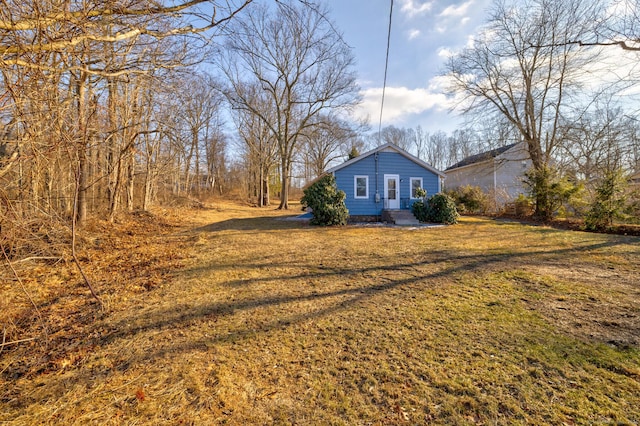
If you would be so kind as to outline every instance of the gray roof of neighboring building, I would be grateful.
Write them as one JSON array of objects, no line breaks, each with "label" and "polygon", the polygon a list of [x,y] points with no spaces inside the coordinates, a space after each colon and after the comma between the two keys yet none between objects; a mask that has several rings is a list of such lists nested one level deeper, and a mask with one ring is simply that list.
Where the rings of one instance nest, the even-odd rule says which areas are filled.
[{"label": "gray roof of neighboring building", "polygon": [[496,157],[501,154],[514,147],[517,143],[512,144],[495,149],[467,157],[459,162],[449,167],[444,171],[446,171],[486,161]]}]

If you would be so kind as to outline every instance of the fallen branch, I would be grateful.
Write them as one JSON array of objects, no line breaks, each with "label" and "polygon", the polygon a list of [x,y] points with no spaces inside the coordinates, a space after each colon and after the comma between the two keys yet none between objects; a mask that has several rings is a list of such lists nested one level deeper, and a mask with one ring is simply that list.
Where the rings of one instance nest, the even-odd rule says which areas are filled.
[{"label": "fallen branch", "polygon": [[5,346],[22,343],[35,340],[37,338],[33,337],[31,338],[29,338],[12,341],[8,342],[4,342],[0,344],[0,349],[4,347]]},{"label": "fallen branch", "polygon": [[64,260],[63,257],[51,256],[33,256],[14,261],[14,263],[18,263],[25,262],[33,260],[54,260],[58,261],[56,263],[60,262],[60,261]]}]

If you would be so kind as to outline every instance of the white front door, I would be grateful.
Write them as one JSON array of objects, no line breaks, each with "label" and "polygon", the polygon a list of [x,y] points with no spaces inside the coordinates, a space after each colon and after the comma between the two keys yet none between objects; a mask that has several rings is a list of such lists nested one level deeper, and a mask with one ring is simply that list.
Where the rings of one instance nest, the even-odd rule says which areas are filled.
[{"label": "white front door", "polygon": [[399,175],[388,175],[384,174],[384,185],[385,197],[386,201],[385,206],[386,209],[400,209],[400,188],[399,181],[400,183]]}]

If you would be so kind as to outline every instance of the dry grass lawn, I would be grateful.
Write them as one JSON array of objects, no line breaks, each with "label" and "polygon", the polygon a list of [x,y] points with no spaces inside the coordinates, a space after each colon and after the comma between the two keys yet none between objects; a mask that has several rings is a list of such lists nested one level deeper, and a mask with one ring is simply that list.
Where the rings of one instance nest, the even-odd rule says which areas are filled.
[{"label": "dry grass lawn", "polygon": [[465,218],[456,226],[418,229],[371,226],[320,228],[281,218],[289,213],[219,202],[206,209],[135,216],[113,226],[96,222],[83,231],[81,249],[88,273],[106,303],[106,311],[100,312],[70,264],[17,263],[23,284],[39,306],[40,319],[8,269],[2,269],[0,319],[5,342],[34,337],[31,341],[4,346],[0,355],[0,424],[114,424],[329,424],[362,425],[413,424],[640,424],[640,239],[554,229],[479,218]]}]

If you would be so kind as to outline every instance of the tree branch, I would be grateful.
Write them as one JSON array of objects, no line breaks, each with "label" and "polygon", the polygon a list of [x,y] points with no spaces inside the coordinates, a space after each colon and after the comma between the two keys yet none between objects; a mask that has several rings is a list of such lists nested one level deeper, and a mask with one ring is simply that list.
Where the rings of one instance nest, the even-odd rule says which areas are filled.
[{"label": "tree branch", "polygon": [[[246,0],[226,16],[218,21],[215,20],[217,10],[215,6],[210,24],[200,27],[195,27],[188,25],[166,31],[159,31],[141,27],[132,28],[113,35],[82,34],[66,40],[53,41],[48,43],[36,43],[8,44],[0,45],[0,56],[17,55],[27,53],[58,51],[74,46],[85,41],[91,41],[111,43],[132,39],[142,35],[148,35],[154,38],[159,39],[177,35],[202,33],[233,18],[254,0]],[[102,18],[114,16],[127,17],[168,15],[176,14],[196,5],[209,2],[208,0],[193,0],[171,7],[158,7],[138,9],[117,8],[113,9],[83,10],[53,14],[42,17],[28,18],[14,22],[4,20],[0,22],[0,29],[11,32],[33,30],[40,30],[44,27],[49,27],[55,24],[64,23],[75,23],[82,27],[84,22],[91,18]]]},{"label": "tree branch", "polygon": [[[164,15],[171,14],[183,11],[196,5],[209,2],[209,0],[192,0],[170,7],[155,7],[135,9],[127,8],[111,8],[92,10],[80,10],[72,12],[63,12],[51,14],[41,17],[32,17],[23,19],[16,22],[8,21],[4,20],[0,21],[0,30],[21,31],[40,29],[44,26],[49,26],[58,23],[65,22],[82,21],[89,18],[119,16],[127,17],[153,15]],[[247,0],[232,13],[229,15],[233,16],[254,0]],[[222,22],[229,18],[225,18]]]},{"label": "tree branch", "polygon": [[[581,47],[608,46],[620,46],[623,50],[632,51],[640,51],[640,46],[635,46],[629,45],[629,42],[624,40],[617,41],[603,42],[586,42],[579,40],[569,41],[560,43],[546,44],[540,45],[532,44],[528,45],[532,48],[544,48],[559,47],[571,45],[576,45]],[[634,41],[635,43],[640,41]]]},{"label": "tree branch", "polygon": [[6,161],[6,165],[5,163],[0,170],[0,178],[10,171],[14,163],[18,160],[19,157],[19,153],[16,149]]}]

